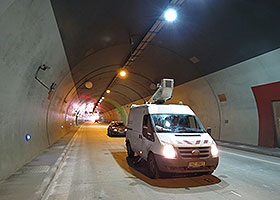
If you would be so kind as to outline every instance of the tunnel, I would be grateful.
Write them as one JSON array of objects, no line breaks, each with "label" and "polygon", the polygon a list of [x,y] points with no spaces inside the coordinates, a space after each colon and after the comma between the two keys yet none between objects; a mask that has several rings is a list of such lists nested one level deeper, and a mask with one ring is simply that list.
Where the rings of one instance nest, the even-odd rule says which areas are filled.
[{"label": "tunnel", "polygon": [[[280,2],[276,0],[259,1],[219,0],[79,0],[1,0],[0,6],[0,199],[123,199],[127,198],[144,199],[246,199],[279,199],[280,155]],[[211,129],[211,137],[219,150],[219,165],[213,174],[163,177],[156,180],[148,176],[145,166],[147,161],[141,157],[142,150],[134,161],[129,158],[126,137],[108,137],[109,124],[115,121],[122,122],[129,129],[129,116],[133,107],[148,105],[150,99],[160,87],[163,79],[174,79],[173,96],[161,106],[189,106],[200,121],[206,134],[206,130]]]}]

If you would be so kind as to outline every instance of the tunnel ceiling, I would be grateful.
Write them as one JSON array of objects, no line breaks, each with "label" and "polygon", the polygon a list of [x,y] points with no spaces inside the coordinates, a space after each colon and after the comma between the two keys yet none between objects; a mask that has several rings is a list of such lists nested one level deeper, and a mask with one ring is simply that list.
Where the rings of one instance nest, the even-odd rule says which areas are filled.
[{"label": "tunnel ceiling", "polygon": [[[280,14],[280,2],[276,0],[185,0],[179,8],[177,21],[170,23],[166,23],[143,52],[128,69],[129,74],[126,80],[117,79],[111,87],[112,92],[106,96],[123,105],[153,94],[155,89],[153,83],[158,83],[163,78],[175,78],[175,86],[228,67],[280,47],[280,28],[279,24]],[[170,2],[166,0],[104,0],[100,1],[88,0],[79,1],[73,0],[51,0],[73,77],[78,93],[99,99],[102,94],[119,69],[123,66],[126,59],[141,40],[146,33],[168,6]],[[90,89],[85,88],[84,83],[88,80],[92,81],[94,86]],[[198,58],[199,62],[195,63],[189,60],[194,57]],[[106,110],[114,108],[107,104]]]}]

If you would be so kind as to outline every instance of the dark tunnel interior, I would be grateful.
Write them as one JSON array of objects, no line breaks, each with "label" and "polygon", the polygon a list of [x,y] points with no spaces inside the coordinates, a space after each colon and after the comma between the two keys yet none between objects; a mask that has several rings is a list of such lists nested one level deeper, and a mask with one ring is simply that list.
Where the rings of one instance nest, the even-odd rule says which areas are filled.
[{"label": "dark tunnel interior", "polygon": [[[175,79],[173,98],[164,104],[182,104],[190,106],[205,127],[211,127],[212,131],[211,135],[214,140],[276,150],[280,149],[280,66],[280,28],[279,24],[280,14],[280,2],[276,0],[159,0],[105,0],[101,1],[89,0],[78,1],[72,0],[21,0],[6,0],[0,3],[0,117],[0,181],[5,180],[23,166],[55,144],[70,132],[77,132],[85,121],[108,123],[114,119],[128,123],[129,110],[133,104],[145,104],[158,88],[158,84],[164,78]],[[125,171],[130,171],[122,164],[122,154],[118,152],[110,152],[116,161]],[[166,10],[171,8],[176,10],[177,18],[173,21],[166,20]]]}]

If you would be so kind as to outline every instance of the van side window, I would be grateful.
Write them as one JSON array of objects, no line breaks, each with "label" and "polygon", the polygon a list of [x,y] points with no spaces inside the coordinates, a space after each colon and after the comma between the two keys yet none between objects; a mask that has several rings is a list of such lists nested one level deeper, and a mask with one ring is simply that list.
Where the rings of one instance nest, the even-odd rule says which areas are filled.
[{"label": "van side window", "polygon": [[151,120],[149,115],[144,115],[143,120],[143,122],[142,133],[145,138],[153,142],[154,142],[155,138],[154,140],[154,135],[152,127]]}]

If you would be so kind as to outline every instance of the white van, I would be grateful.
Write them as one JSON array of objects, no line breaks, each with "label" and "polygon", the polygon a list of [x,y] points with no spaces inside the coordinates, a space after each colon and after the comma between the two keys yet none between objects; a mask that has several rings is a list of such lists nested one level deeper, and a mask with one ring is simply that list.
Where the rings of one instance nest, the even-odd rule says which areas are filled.
[{"label": "white van", "polygon": [[135,153],[137,154],[147,161],[150,174],[152,178],[158,178],[161,172],[182,173],[200,173],[210,174],[216,169],[219,160],[218,155],[218,150],[214,141],[210,135],[205,130],[193,111],[189,107],[184,105],[149,104],[139,105],[140,106],[134,105],[132,106],[129,113],[126,138],[126,142],[128,157],[134,157]]}]

